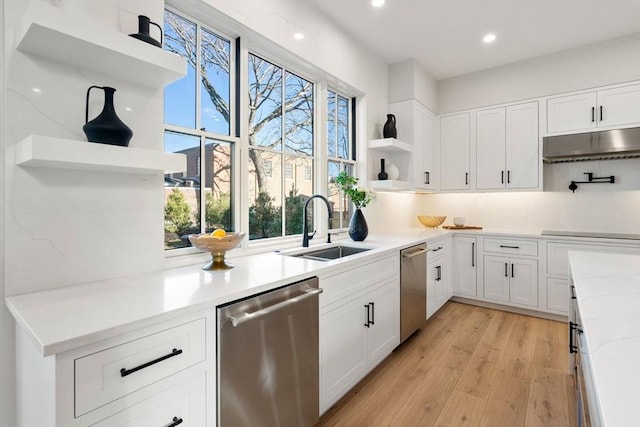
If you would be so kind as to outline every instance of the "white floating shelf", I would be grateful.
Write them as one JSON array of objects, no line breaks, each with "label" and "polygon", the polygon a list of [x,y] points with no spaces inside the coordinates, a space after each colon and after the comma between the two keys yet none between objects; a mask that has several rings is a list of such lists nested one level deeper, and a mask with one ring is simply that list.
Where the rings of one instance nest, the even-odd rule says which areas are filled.
[{"label": "white floating shelf", "polygon": [[393,180],[373,180],[369,182],[369,187],[379,191],[404,190],[411,190],[412,188],[411,183],[407,181]]},{"label": "white floating shelf", "polygon": [[182,57],[128,36],[113,29],[69,13],[57,7],[37,2],[29,9],[17,31],[18,49],[24,52],[30,53],[79,67],[115,76],[147,87],[160,88],[186,75],[186,60]]},{"label": "white floating shelf", "polygon": [[393,153],[394,152],[411,152],[412,150],[411,146],[407,143],[401,141],[394,138],[386,138],[382,139],[378,139],[369,141],[368,148],[370,149],[387,152]]},{"label": "white floating shelf", "polygon": [[159,151],[140,149],[90,142],[31,135],[17,144],[16,153],[16,164],[23,167],[37,167],[106,172],[142,174],[150,175],[177,172],[182,172],[186,170],[186,156],[182,154],[166,153]]}]

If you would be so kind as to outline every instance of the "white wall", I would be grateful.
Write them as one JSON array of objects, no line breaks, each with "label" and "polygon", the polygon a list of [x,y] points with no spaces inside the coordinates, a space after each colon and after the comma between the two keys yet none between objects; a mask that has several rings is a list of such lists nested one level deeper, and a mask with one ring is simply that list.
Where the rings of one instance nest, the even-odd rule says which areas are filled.
[{"label": "white wall", "polygon": [[389,103],[415,99],[436,114],[438,110],[438,83],[414,58],[400,63],[392,64],[389,70]]},{"label": "white wall", "polygon": [[640,33],[634,35],[616,39],[512,64],[444,80],[438,82],[439,114],[468,109],[509,102],[640,79]]}]

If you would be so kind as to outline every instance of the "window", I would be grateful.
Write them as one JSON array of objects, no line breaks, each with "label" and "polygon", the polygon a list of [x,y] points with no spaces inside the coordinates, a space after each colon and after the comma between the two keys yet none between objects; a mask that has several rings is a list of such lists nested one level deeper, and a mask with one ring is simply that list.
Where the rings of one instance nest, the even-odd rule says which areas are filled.
[{"label": "window", "polygon": [[336,229],[346,228],[352,213],[352,205],[346,195],[342,193],[335,183],[335,179],[342,170],[353,176],[355,172],[355,154],[353,150],[353,143],[351,134],[352,128],[352,101],[346,97],[340,95],[329,89],[327,97],[327,151],[328,161],[327,165],[328,175],[328,186],[327,191],[329,199],[333,207],[333,220],[331,228]]},{"label": "window", "polygon": [[304,180],[307,181],[311,181],[312,177],[312,169],[310,166],[306,165],[305,164],[304,171]]},{"label": "window", "polygon": [[165,249],[173,249],[191,246],[186,235],[193,233],[208,232],[216,228],[234,230],[233,217],[233,147],[234,137],[231,133],[234,118],[232,90],[234,63],[233,43],[229,39],[214,32],[191,19],[187,19],[166,9],[164,21],[164,49],[187,58],[187,76],[165,87],[165,152],[186,154],[188,167],[185,171],[165,175]]},{"label": "window", "polygon": [[[254,240],[302,233],[302,212],[304,201],[314,193],[313,180],[305,181],[300,185],[294,179],[292,183],[284,181],[290,176],[293,180],[295,170],[306,167],[313,168],[314,122],[314,84],[307,80],[273,63],[253,54],[249,54],[248,62],[249,120],[248,142],[249,146],[249,162],[248,166],[249,178],[249,239]],[[273,180],[267,180],[267,176],[272,176]]]}]

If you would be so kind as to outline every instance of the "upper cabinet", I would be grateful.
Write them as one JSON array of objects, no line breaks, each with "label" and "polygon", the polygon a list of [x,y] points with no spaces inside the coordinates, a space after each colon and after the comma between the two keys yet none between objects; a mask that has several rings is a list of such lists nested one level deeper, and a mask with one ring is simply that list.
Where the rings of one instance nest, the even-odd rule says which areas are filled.
[{"label": "upper cabinet", "polygon": [[436,154],[434,144],[434,129],[435,115],[420,103],[414,99],[389,104],[389,111],[396,116],[397,123],[398,137],[407,142],[411,148],[411,157],[404,167],[408,168],[408,179],[412,188],[418,190],[435,190],[437,186],[437,172],[434,168],[436,164],[434,158]]},{"label": "upper cabinet", "polygon": [[21,51],[79,67],[118,77],[146,87],[160,88],[186,75],[186,60],[182,57],[128,36],[113,29],[72,14],[57,7],[35,2],[26,13],[17,33],[17,48]]},{"label": "upper cabinet", "polygon": [[538,125],[538,101],[523,104],[513,105],[476,112],[476,157],[477,175],[476,188],[480,190],[511,189],[532,189],[539,188],[539,174],[540,166]]},{"label": "upper cabinet", "polygon": [[598,128],[623,127],[640,123],[640,84],[626,86],[568,95],[547,98],[547,132],[551,134],[590,130]]},{"label": "upper cabinet", "polygon": [[440,152],[441,156],[440,161],[441,172],[440,177],[440,188],[443,190],[467,190],[471,188],[470,185],[471,176],[470,171],[470,150],[471,146],[470,133],[470,113],[463,113],[441,117],[440,122]]}]

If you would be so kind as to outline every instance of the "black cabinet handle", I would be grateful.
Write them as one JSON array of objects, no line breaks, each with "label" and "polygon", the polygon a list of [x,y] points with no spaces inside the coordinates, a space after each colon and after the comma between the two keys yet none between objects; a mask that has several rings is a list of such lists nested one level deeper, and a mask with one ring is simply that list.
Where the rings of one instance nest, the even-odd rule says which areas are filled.
[{"label": "black cabinet handle", "polygon": [[370,324],[373,325],[375,324],[375,306],[374,302],[372,302],[370,303],[371,309],[371,320]]},{"label": "black cabinet handle", "polygon": [[431,250],[432,252],[436,252],[444,248],[441,246],[437,248]]},{"label": "black cabinet handle", "polygon": [[174,348],[171,353],[161,357],[128,370],[124,368],[120,369],[121,377],[124,377],[129,375],[140,370],[175,356],[182,354],[184,350]]},{"label": "black cabinet handle", "polygon": [[575,290],[575,286],[572,285],[570,288],[570,291],[571,299],[576,299]]},{"label": "black cabinet handle", "polygon": [[425,177],[424,182],[426,184],[430,184],[430,173],[427,171],[424,172]]},{"label": "black cabinet handle", "polygon": [[501,171],[501,183],[504,184],[504,171]]},{"label": "black cabinet handle", "polygon": [[505,277],[508,277],[508,263],[505,263]]},{"label": "black cabinet handle", "polygon": [[510,170],[507,170],[507,184],[511,183],[510,182]]},{"label": "black cabinet handle", "polygon": [[569,350],[570,354],[577,353],[577,347],[574,343],[574,331],[577,327],[576,323],[570,321],[569,326]]},{"label": "black cabinet handle", "polygon": [[511,277],[514,278],[514,265],[512,262],[511,267]]},{"label": "black cabinet handle", "polygon": [[370,308],[369,304],[365,304],[364,306],[366,309],[366,322],[368,322],[363,325],[368,328],[369,328],[371,323],[370,320]]},{"label": "black cabinet handle", "polygon": [[595,122],[595,107],[592,107],[591,112],[591,122]]},{"label": "black cabinet handle", "polygon": [[441,266],[437,266],[435,267],[436,271],[436,276],[435,280],[438,281],[442,280],[441,279]]},{"label": "black cabinet handle", "polygon": [[603,121],[603,108],[602,104],[599,108],[600,116],[600,121]]},{"label": "black cabinet handle", "polygon": [[469,174],[467,173],[469,172],[465,173],[465,185],[466,185],[470,184],[468,182],[468,176]]},{"label": "black cabinet handle", "polygon": [[183,418],[173,417],[172,421],[173,422],[166,426],[167,427],[174,427],[179,425],[183,423]]},{"label": "black cabinet handle", "polygon": [[506,248],[515,249],[519,249],[519,246],[502,245],[500,245],[500,248]]},{"label": "black cabinet handle", "polygon": [[472,264],[470,265],[473,267],[475,267],[475,242],[473,242],[472,245],[472,251],[471,260]]}]

